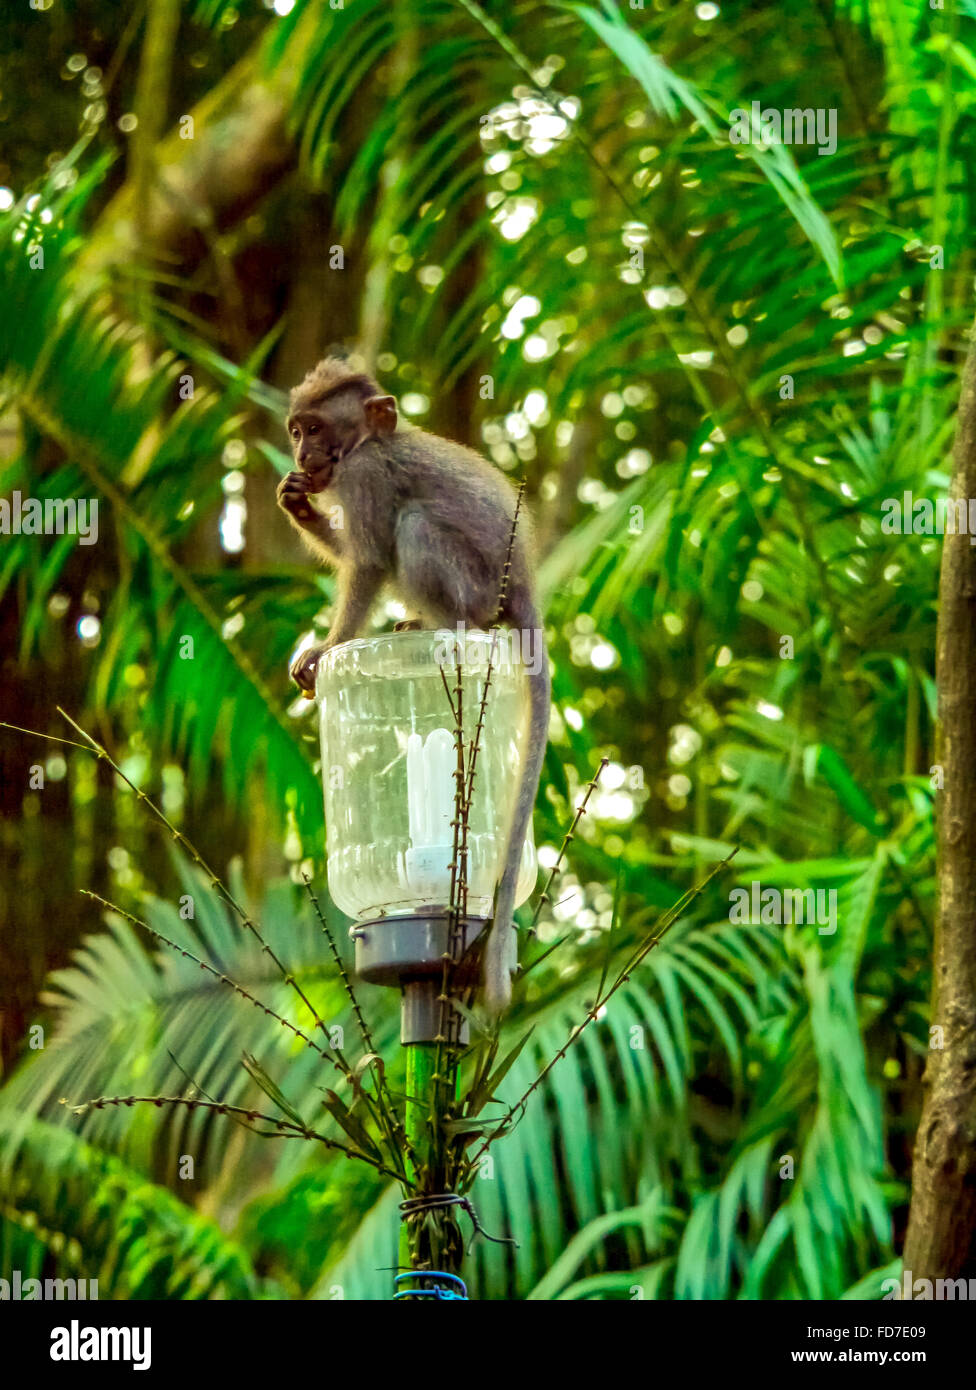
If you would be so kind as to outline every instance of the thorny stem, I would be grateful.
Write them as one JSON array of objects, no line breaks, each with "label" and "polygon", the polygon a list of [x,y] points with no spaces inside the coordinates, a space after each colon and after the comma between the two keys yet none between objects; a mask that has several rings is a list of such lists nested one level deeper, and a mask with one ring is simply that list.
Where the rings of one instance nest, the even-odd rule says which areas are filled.
[{"label": "thorny stem", "polygon": [[587,804],[605,768],[609,762],[609,758],[604,757],[593,777],[586,787],[585,793],[576,811],[570,827],[565,836],[534,913],[529,929],[529,934],[534,935],[540,914],[545,903],[550,902],[549,892],[559,868],[566,850],[575,837],[575,832],[582,817],[585,813]]},{"label": "thorny stem", "polygon": [[737,846],[727,857],[713,868],[701,883],[692,888],[665,914],[659,929],[641,944],[610,986],[605,989],[587,1011],[583,1020],[572,1029],[567,1039],[517,1100],[494,1125],[493,1131],[470,1158],[467,1165],[469,1173],[473,1172],[480,1159],[488,1149],[508,1128],[515,1117],[521,1114],[528,1101],[556,1065],[567,1053],[589,1024],[597,1020],[611,998],[629,979],[631,974],[663,937],[679,916],[704,890],[710,881],[726,867],[738,851]]},{"label": "thorny stem", "polygon": [[[104,760],[165,827],[187,854],[210,879],[210,883],[253,935],[289,985],[307,1007],[323,1036],[329,1038],[326,1026],[302,988],[274,951],[264,940],[256,925],[192,844],[169,820],[150,798],[136,786],[106,750],[59,706],[58,711],[87,741],[83,743],[0,721],[1,727],[63,745],[75,747]],[[395,1131],[404,1129],[386,1088],[375,1099],[358,1081],[341,1050],[329,1042],[326,1048],[320,1047],[301,1030],[214,968],[169,940],[142,921],[94,893],[82,890],[87,895],[145,930],[199,965],[294,1033],[334,1066],[363,1098],[381,1131],[385,1133],[392,1151],[399,1157],[399,1146],[393,1136]],[[402,1171],[393,1175],[401,1182],[407,1183],[406,1173]]]},{"label": "thorny stem", "polygon": [[75,740],[63,738],[38,731],[4,721],[0,721],[0,727],[32,736],[37,737],[49,742],[80,749],[91,755],[93,751],[89,745]]},{"label": "thorny stem", "polygon": [[[548,957],[574,937],[576,933],[573,929],[569,929],[560,936],[555,939],[521,969],[520,967],[519,979],[524,980],[528,973],[544,962]],[[574,896],[572,891],[554,905],[559,906]]]},{"label": "thorny stem", "polygon": [[186,1097],[129,1095],[123,1096],[99,1097],[72,1108],[76,1114],[82,1114],[89,1109],[101,1109],[107,1106],[123,1106],[130,1107],[134,1104],[152,1104],[158,1108],[164,1105],[185,1107],[189,1109],[202,1108],[246,1122],[249,1128],[257,1121],[274,1126],[272,1131],[253,1131],[268,1137],[299,1137],[318,1141],[326,1148],[367,1163],[381,1173],[403,1183],[403,1176],[367,1154],[325,1136],[309,1127],[268,1115],[256,1110],[221,1102]]},{"label": "thorny stem", "polygon": [[207,1100],[217,1104],[216,1098],[203,1088],[188,1072],[173,1052],[167,1048],[167,1053],[171,1060],[177,1067],[187,1080],[191,1088],[191,1096],[187,1098],[192,1098],[192,1092],[196,1091]]},{"label": "thorny stem", "polygon": [[[142,920],[90,890],[82,889],[82,893],[146,932],[198,966],[294,1034],[336,1068],[345,1079],[350,1080],[350,1069],[338,1049],[333,1049],[331,1054],[322,1048],[303,1031],[261,1001],[248,990],[193,953],[171,940]],[[379,1128],[386,1134],[394,1153],[398,1153],[398,1146],[390,1131],[399,1121],[390,1099],[390,1116],[381,1105],[374,1111],[373,1099],[365,1089],[360,1087],[356,1092],[362,1095]],[[194,1086],[202,1090],[194,1080],[188,1077]]]},{"label": "thorny stem", "polygon": [[524,477],[519,483],[504,565],[501,578],[495,617],[490,629],[493,635],[475,731],[469,752],[468,778],[466,792],[468,812],[472,803],[475,770],[485,718],[486,707],[493,669],[494,658],[497,648],[497,629],[503,613],[507,594],[517,529],[525,488]]},{"label": "thorny stem", "polygon": [[201,968],[301,1039],[305,1044],[328,1060],[342,1072],[342,1066],[313,1039],[241,985],[192,952],[174,942],[143,920],[135,916],[116,904],[87,889],[80,889],[81,893],[123,918],[133,925],[141,928],[151,936]]},{"label": "thorny stem", "polygon": [[[61,707],[57,707],[60,714],[87,742],[88,750],[107,762],[116,774],[165,827],[190,858],[209,878],[211,886],[223,899],[239,918],[243,926],[253,934],[264,952],[279,970],[285,983],[291,987],[305,1005],[322,1034],[328,1038],[327,1027],[299,983],[264,938],[254,922],[195,847],[170,821],[159,807],[129,778],[104,747],[71,718]],[[340,1070],[351,1077],[351,1070],[339,1050],[332,1047],[330,1042],[329,1049],[338,1061]],[[32,730],[24,730],[47,740],[48,735]]]},{"label": "thorny stem", "polygon": [[[453,969],[460,956],[460,940],[463,932],[462,921],[466,920],[467,896],[466,830],[469,808],[465,801],[465,781],[463,715],[463,665],[461,652],[457,651],[456,682],[452,707],[455,717],[454,733],[457,763],[454,775],[455,786],[451,872],[449,903],[449,929],[448,950],[443,958],[441,983],[438,1036],[436,1042],[436,1059],[433,1080],[435,1091],[439,1085],[447,1091],[445,1110],[450,1109],[456,1077],[460,1017],[451,1006],[451,988]],[[441,665],[442,680],[447,687],[446,675]]]},{"label": "thorny stem", "polygon": [[451,958],[456,962],[460,957],[464,927],[468,912],[468,838],[470,823],[471,802],[466,793],[461,694],[461,667],[459,663],[458,670],[458,751],[457,786],[459,818],[459,826],[457,902],[455,907],[453,925],[455,940]]},{"label": "thorny stem", "polygon": [[332,956],[344,988],[349,999],[359,1028],[361,1037],[368,1053],[376,1053],[376,1049],[369,1029],[361,1010],[343,961],[337,947],[334,936],[327,923],[317,897],[312,889],[310,877],[303,872],[302,879],[329,946]]},{"label": "thorny stem", "polygon": [[[510,533],[500,580],[495,614],[491,625],[492,639],[475,728],[465,756],[463,670],[462,654],[457,652],[455,685],[453,695],[443,665],[439,669],[453,723],[456,753],[455,786],[449,914],[449,944],[443,960],[439,1004],[439,1024],[431,1083],[435,1111],[440,1109],[435,1100],[439,1090],[444,1095],[443,1112],[430,1117],[432,1127],[430,1164],[425,1175],[428,1181],[442,1181],[447,1188],[456,1183],[453,1146],[444,1139],[443,1120],[452,1118],[456,1110],[461,1017],[452,1005],[454,972],[461,956],[468,909],[468,839],[475,775],[497,646],[497,628],[505,609],[517,530],[526,485],[523,479],[518,487]],[[443,1167],[442,1179],[434,1177],[430,1169]]]},{"label": "thorny stem", "polygon": [[[442,667],[441,674],[454,719],[458,764],[455,776],[455,836],[451,894],[451,962],[455,964],[459,956],[462,938],[461,922],[467,919],[468,836],[477,762],[497,648],[497,629],[505,609],[518,524],[525,491],[524,477],[518,486],[510,531],[500,580],[495,614],[490,628],[492,638],[474,733],[469,743],[466,769],[463,746],[463,702],[460,661],[457,668],[457,683],[453,700]],[[448,1063],[448,1083],[456,1079],[458,1053],[455,1042]],[[448,962],[445,961],[441,1003],[443,1015],[448,1003]],[[459,1026],[456,1011],[452,1011],[455,1034]],[[450,1090],[453,1099],[454,1089],[451,1085]]]},{"label": "thorny stem", "polygon": [[379,1064],[377,1070],[377,1090],[385,1127],[389,1129],[392,1148],[402,1144],[411,1158],[416,1162],[416,1155],[407,1137],[403,1121],[395,1106],[385,1078],[385,1068],[375,1045],[343,961],[337,947],[334,935],[328,925],[308,875],[303,873],[302,877],[305,887],[328,943],[334,962],[353,1011],[368,1056],[376,1058]]}]

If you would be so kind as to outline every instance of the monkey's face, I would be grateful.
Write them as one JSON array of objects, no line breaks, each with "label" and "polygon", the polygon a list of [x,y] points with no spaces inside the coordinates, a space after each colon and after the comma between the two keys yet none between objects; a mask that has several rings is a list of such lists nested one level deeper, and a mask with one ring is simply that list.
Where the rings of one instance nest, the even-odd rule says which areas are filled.
[{"label": "monkey's face", "polygon": [[287,423],[297,466],[311,478],[318,492],[328,487],[337,464],[369,436],[370,431],[365,417],[361,400],[352,393],[345,392],[323,403],[308,406],[294,413]]},{"label": "monkey's face", "polygon": [[367,440],[380,438],[396,431],[397,415],[393,396],[371,395],[365,399],[359,388],[346,388],[329,394],[326,399],[297,405],[287,422],[296,464],[311,480],[312,491],[319,492],[328,487],[338,464]]},{"label": "monkey's face", "polygon": [[300,470],[308,475],[318,492],[329,486],[336,465],[348,450],[350,442],[340,424],[320,409],[307,409],[289,418],[288,427],[295,461]]}]

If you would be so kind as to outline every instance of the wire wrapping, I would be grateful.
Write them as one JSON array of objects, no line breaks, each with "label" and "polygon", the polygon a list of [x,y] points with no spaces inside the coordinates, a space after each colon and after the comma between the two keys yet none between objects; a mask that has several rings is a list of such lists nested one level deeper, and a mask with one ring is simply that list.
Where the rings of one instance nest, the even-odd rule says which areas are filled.
[{"label": "wire wrapping", "polygon": [[518,1248],[518,1241],[511,1237],[496,1237],[489,1234],[482,1226],[472,1203],[467,1197],[452,1193],[424,1194],[407,1199],[400,1203],[401,1216],[403,1220],[427,1211],[445,1209],[452,1206],[460,1206],[470,1218],[473,1226],[473,1232],[467,1248],[469,1250],[475,1236],[480,1234],[493,1243],[509,1243]]}]

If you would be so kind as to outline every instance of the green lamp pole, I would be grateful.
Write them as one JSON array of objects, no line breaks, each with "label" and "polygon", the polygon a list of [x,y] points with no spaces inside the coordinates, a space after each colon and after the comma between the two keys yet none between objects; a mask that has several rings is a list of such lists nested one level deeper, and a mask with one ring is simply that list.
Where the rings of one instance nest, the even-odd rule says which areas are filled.
[{"label": "green lamp pole", "polygon": [[[416,630],[352,641],[329,649],[319,664],[317,676],[330,896],[353,923],[356,976],[370,983],[396,987],[402,991],[401,1034],[406,1066],[405,1160],[411,1193],[402,1206],[398,1297],[466,1297],[457,1275],[465,1252],[456,1191],[459,1147],[449,1126],[457,1107],[459,1031],[464,1025],[449,1001],[468,997],[473,983],[465,971],[476,939],[487,927],[508,833],[508,815],[518,781],[526,696],[525,672],[517,653],[501,654],[491,633]],[[527,897],[535,878],[535,855],[529,834],[516,903]],[[448,1277],[423,1279],[425,1269]],[[464,721],[465,703],[473,716]]]},{"label": "green lamp pole", "polygon": [[[446,1138],[443,1131],[446,1089],[437,1076],[439,1045],[435,1042],[409,1043],[406,1048],[406,1083],[407,1105],[405,1126],[408,1144],[422,1166],[419,1172],[408,1156],[408,1174],[422,1188],[444,1193],[447,1188],[447,1175],[443,1161],[446,1148]],[[432,1223],[426,1212],[403,1216],[400,1230],[399,1263],[401,1271],[419,1272],[425,1269],[435,1269],[442,1273],[459,1275],[463,1251],[454,1209],[446,1208],[437,1212]]]}]

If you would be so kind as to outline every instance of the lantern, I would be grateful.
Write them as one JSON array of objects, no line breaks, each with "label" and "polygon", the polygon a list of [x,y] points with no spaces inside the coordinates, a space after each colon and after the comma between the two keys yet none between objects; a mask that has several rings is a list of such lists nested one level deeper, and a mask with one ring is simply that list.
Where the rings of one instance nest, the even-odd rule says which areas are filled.
[{"label": "lantern", "polygon": [[[353,920],[357,974],[369,981],[403,988],[402,1042],[430,1041],[438,1033],[440,984],[449,940],[457,755],[453,716],[443,677],[454,700],[460,666],[465,761],[477,725],[491,657],[490,687],[486,698],[467,832],[467,908],[462,927],[464,950],[488,928],[521,768],[528,693],[517,631],[469,632],[408,631],[340,644],[322,656],[317,677],[326,820],[328,885],[333,902]],[[537,868],[531,829],[524,845],[515,903],[524,902],[534,885]]]}]

